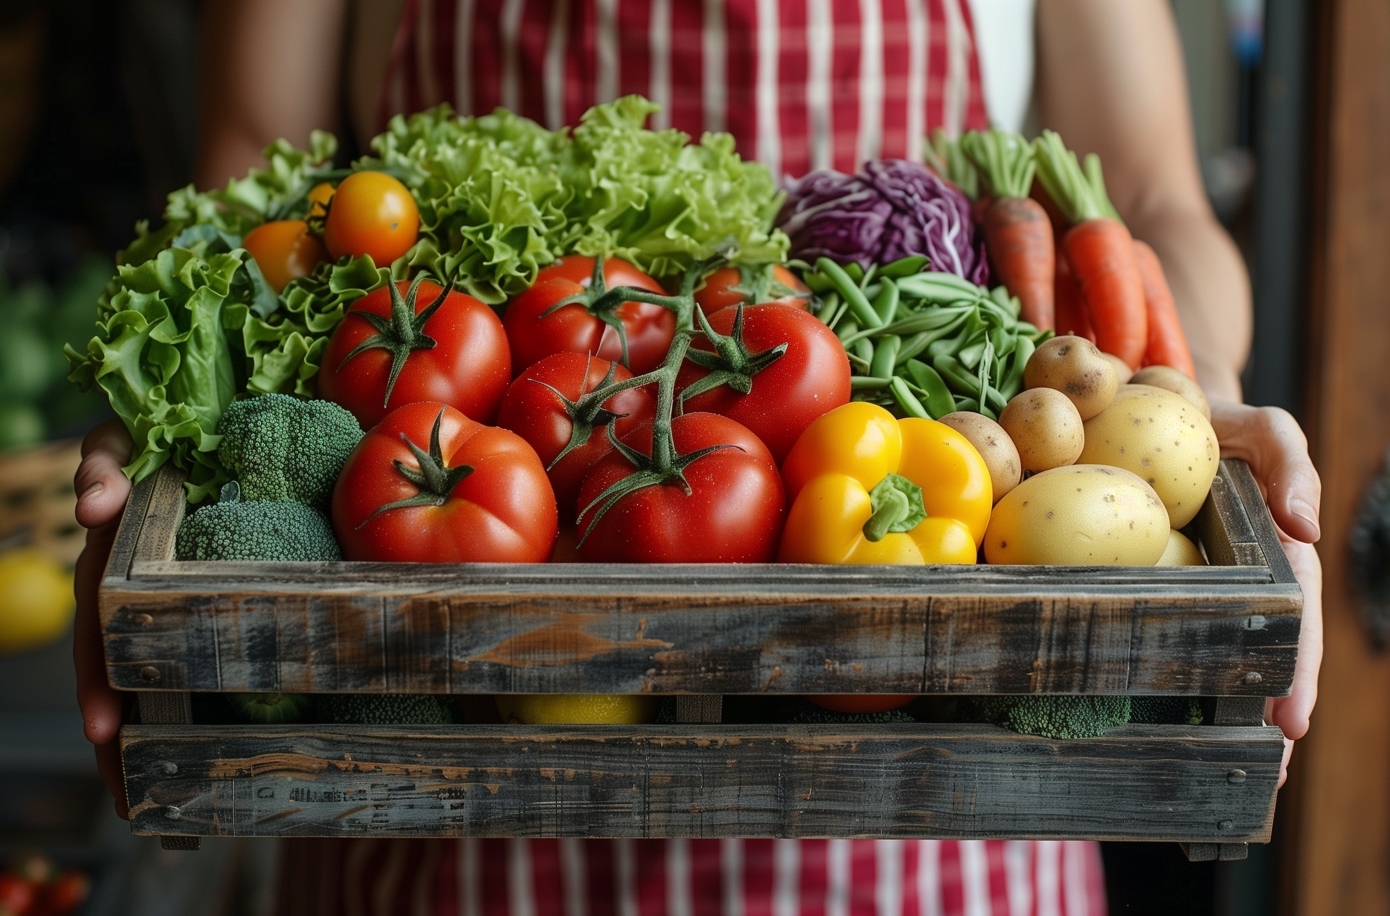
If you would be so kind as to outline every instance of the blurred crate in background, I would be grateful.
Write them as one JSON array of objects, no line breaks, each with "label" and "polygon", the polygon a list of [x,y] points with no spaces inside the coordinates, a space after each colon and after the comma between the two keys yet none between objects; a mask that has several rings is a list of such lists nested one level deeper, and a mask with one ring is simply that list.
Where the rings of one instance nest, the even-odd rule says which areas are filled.
[{"label": "blurred crate in background", "polygon": [[0,552],[21,547],[35,547],[67,567],[74,565],[84,543],[84,532],[74,519],[75,498],[72,479],[80,460],[80,443],[76,440],[63,440],[28,449],[0,453]]}]

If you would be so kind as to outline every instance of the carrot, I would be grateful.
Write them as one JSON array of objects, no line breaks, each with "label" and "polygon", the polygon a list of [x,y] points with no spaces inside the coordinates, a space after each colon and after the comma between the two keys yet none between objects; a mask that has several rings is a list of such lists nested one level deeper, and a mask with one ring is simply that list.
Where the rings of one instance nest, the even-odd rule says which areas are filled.
[{"label": "carrot", "polygon": [[1051,223],[1043,207],[1029,197],[1035,168],[1032,146],[1020,137],[992,129],[985,132],[969,132],[962,137],[959,144],[989,190],[989,203],[982,221],[983,234],[994,274],[1020,301],[1022,318],[1042,330],[1054,328],[1054,296],[1055,248]]},{"label": "carrot", "polygon": [[1100,349],[1117,356],[1135,370],[1141,366],[1148,343],[1147,310],[1143,284],[1135,257],[1132,237],[1118,218],[1105,193],[1097,158],[1088,155],[1085,172],[1054,131],[1045,131],[1035,146],[1038,179],[1072,225],[1063,237],[1063,249],[1078,282]]},{"label": "carrot", "polygon": [[1195,379],[1195,366],[1177,312],[1173,296],[1156,253],[1147,243],[1136,239],[1134,243],[1135,255],[1144,288],[1148,317],[1148,338],[1143,365],[1165,365],[1179,370]]},{"label": "carrot", "polygon": [[1093,343],[1097,341],[1084,305],[1080,288],[1063,253],[1058,251],[1055,257],[1055,328],[1058,334],[1084,337]]}]

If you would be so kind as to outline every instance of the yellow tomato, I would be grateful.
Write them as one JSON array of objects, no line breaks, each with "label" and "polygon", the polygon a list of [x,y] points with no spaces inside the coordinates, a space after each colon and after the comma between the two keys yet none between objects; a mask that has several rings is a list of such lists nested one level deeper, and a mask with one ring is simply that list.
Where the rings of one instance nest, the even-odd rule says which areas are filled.
[{"label": "yellow tomato", "polygon": [[72,575],[44,553],[33,549],[22,549],[0,554],[0,654],[20,652],[46,644],[60,637],[70,625],[75,607]]}]

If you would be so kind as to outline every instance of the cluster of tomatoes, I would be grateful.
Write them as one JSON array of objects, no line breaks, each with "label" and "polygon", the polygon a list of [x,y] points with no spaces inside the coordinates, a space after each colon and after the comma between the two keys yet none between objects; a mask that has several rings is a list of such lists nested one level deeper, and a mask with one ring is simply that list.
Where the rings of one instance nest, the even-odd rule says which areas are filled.
[{"label": "cluster of tomatoes", "polygon": [[85,872],[79,869],[58,870],[47,857],[31,854],[0,869],[0,916],[68,916],[78,911],[90,894],[90,882]]},{"label": "cluster of tomatoes", "polygon": [[507,304],[502,317],[474,298],[426,279],[389,284],[354,303],[327,344],[318,378],[318,394],[349,409],[368,431],[342,472],[333,500],[332,522],[347,559],[434,562],[537,562],[554,558],[607,562],[767,562],[775,558],[787,510],[779,464],[811,421],[850,399],[850,367],[838,338],[805,308],[810,292],[790,273],[721,268],[673,293],[627,262],[577,256],[569,256],[542,270],[533,284]]}]

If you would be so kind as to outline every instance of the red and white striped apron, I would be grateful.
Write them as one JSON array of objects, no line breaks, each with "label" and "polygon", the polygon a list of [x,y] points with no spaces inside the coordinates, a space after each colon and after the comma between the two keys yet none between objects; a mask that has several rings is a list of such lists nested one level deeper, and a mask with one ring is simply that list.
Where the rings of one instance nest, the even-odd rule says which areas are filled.
[{"label": "red and white striped apron", "polygon": [[728,840],[528,840],[319,839],[287,841],[280,907],[281,916],[676,916],[1106,916],[1098,844],[1076,841]]},{"label": "red and white striped apron", "polygon": [[653,126],[673,126],[697,137],[706,130],[731,132],[744,156],[755,156],[780,177],[828,167],[851,172],[867,158],[921,158],[922,139],[929,130],[942,126],[951,135],[987,124],[967,0],[409,0],[380,99],[380,124],[392,114],[423,109],[447,101],[463,114],[486,113],[501,105],[553,128],[575,124],[587,107],[627,94],[642,94],[664,105]]},{"label": "red and white striped apron", "polygon": [[[731,132],[745,156],[752,154],[779,175],[794,176],[825,166],[851,172],[869,157],[921,159],[922,137],[937,126],[951,133],[987,125],[967,0],[408,0],[381,96],[380,119],[449,101],[460,114],[484,113],[502,105],[554,128],[574,124],[588,106],[640,92],[665,106],[653,122],[698,136],[707,129]],[[1106,911],[1099,848],[1086,842],[799,840],[379,840],[287,840],[279,903],[283,916],[791,916],[1102,916]]]}]

